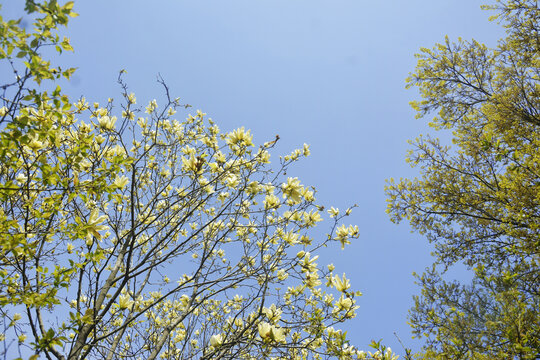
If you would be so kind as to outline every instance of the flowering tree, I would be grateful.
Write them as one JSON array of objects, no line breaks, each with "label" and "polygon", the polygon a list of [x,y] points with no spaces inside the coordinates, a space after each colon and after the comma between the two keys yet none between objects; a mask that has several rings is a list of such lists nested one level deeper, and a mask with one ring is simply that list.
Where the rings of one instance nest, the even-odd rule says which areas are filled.
[{"label": "flowering tree", "polygon": [[[318,249],[336,243],[343,248],[358,235],[358,227],[341,223],[350,212],[329,208],[329,234],[315,237],[312,230],[322,219],[323,207],[315,203],[315,190],[284,174],[292,163],[310,154],[307,144],[270,166],[270,152],[278,139],[255,147],[250,132],[242,128],[224,134],[201,110],[178,121],[177,111],[190,107],[171,97],[166,84],[161,80],[165,94],[162,107],[154,100],[141,107],[119,74],[123,101],[89,105],[84,98],[72,102],[57,85],[52,91],[42,90],[61,77],[69,78],[73,70],[62,70],[43,58],[42,49],[51,46],[59,52],[72,50],[68,39],[56,36],[56,28],[75,15],[72,1],[60,6],[56,1],[26,2],[26,11],[34,17],[36,32],[28,33],[15,21],[2,21],[0,58],[12,67],[16,81],[3,85],[0,138],[0,305],[0,355],[52,359],[115,358],[164,359],[366,358],[367,354],[351,346],[343,331],[333,327],[355,316],[357,292],[352,291],[349,279],[334,272],[334,265],[318,265]],[[376,358],[396,359],[389,349],[372,354]]]}]

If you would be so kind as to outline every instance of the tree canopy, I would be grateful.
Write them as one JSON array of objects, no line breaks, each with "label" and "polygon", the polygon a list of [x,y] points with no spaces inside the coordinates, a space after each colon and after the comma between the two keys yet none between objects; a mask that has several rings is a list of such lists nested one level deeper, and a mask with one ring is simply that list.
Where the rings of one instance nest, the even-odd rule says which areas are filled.
[{"label": "tree canopy", "polygon": [[85,98],[72,100],[58,85],[59,78],[69,79],[75,69],[63,69],[51,63],[61,52],[73,50],[67,38],[60,38],[57,30],[75,16],[72,2],[26,0],[26,15],[36,26],[30,33],[16,20],[0,18],[0,62],[12,70],[15,80],[2,85],[0,122],[0,357],[63,359],[162,359],[359,358],[396,359],[388,348],[369,354],[352,346],[338,324],[355,317],[357,291],[353,291],[347,276],[338,274],[333,264],[318,265],[318,250],[328,245],[344,247],[359,234],[358,227],[343,222],[352,210],[329,209],[328,235],[312,232],[324,214],[323,206],[316,203],[314,188],[301,183],[298,178],[286,176],[287,168],[310,152],[307,144],[270,164],[271,153],[278,139],[256,146],[249,130],[241,128],[225,133],[204,112],[185,113],[190,106],[171,96],[164,80],[162,101],[151,100],[142,105],[126,84],[123,70],[119,75],[120,101],[109,100],[106,104],[91,103]]},{"label": "tree canopy", "polygon": [[[437,112],[430,125],[436,129],[452,130],[452,144],[447,144],[434,137],[424,136],[412,141],[413,148],[408,157],[409,162],[420,169],[421,177],[388,182],[388,212],[395,223],[407,218],[414,230],[425,235],[434,246],[435,265],[417,279],[423,290],[410,314],[410,321],[416,335],[426,337],[427,341],[423,354],[425,358],[450,359],[486,359],[490,358],[535,359],[540,357],[540,138],[536,135],[540,129],[540,11],[536,1],[528,0],[500,1],[484,8],[497,12],[492,18],[506,28],[506,35],[495,48],[490,48],[475,40],[451,42],[448,38],[433,48],[420,50],[416,71],[407,79],[408,85],[418,87],[422,99],[411,104],[420,117]],[[446,279],[443,273],[457,264],[463,264],[475,273],[470,285]]]}]

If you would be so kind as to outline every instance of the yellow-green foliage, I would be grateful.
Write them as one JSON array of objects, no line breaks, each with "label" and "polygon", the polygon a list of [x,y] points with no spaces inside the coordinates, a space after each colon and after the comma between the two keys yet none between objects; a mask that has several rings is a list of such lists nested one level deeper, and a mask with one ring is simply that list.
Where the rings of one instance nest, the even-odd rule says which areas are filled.
[{"label": "yellow-green foliage", "polygon": [[[433,48],[420,50],[416,71],[407,79],[408,85],[419,87],[422,100],[411,103],[421,117],[436,110],[437,114],[431,124],[436,129],[452,129],[452,145],[445,145],[432,137],[421,137],[412,142],[413,148],[408,157],[409,163],[420,168],[421,178],[390,181],[387,187],[389,199],[388,211],[395,222],[406,218],[414,229],[425,235],[435,246],[436,265],[417,278],[423,289],[409,318],[416,334],[428,337],[424,358],[457,359],[484,359],[505,358],[536,359],[540,353],[540,137],[536,135],[540,130],[540,10],[535,0],[502,1],[484,8],[497,11],[495,18],[507,29],[507,35],[493,50],[475,41],[458,40],[456,44],[447,39]],[[445,281],[439,274],[456,263],[463,263],[475,272],[471,285]]]}]

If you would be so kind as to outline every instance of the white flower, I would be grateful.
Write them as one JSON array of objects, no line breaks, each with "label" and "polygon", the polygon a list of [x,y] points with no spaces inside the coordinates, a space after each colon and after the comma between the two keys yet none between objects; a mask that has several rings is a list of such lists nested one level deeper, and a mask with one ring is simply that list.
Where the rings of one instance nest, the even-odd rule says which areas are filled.
[{"label": "white flower", "polygon": [[328,212],[331,218],[333,218],[339,215],[339,209],[332,207],[328,210]]},{"label": "white flower", "polygon": [[265,322],[262,322],[258,324],[258,330],[259,334],[263,340],[267,338],[269,335],[271,330],[271,326],[269,323]]},{"label": "white flower", "polygon": [[256,181],[253,181],[249,183],[246,189],[246,192],[250,195],[255,195],[259,193],[262,189],[261,190],[262,186]]},{"label": "white flower", "polygon": [[277,275],[278,279],[282,281],[288,278],[289,275],[285,270],[281,269],[279,271],[278,269]]},{"label": "white flower", "polygon": [[314,226],[316,222],[318,222],[322,221],[322,219],[319,213],[316,211],[311,210],[308,214],[308,212],[304,212],[304,221],[306,226],[309,227]]},{"label": "white flower", "polygon": [[341,296],[339,300],[337,301],[336,306],[339,311],[344,310],[348,310],[353,306],[353,302],[349,297],[345,297]]},{"label": "white flower", "polygon": [[147,126],[147,119],[140,117],[139,117],[137,121],[137,124],[143,129],[145,129]]},{"label": "white flower", "polygon": [[199,174],[203,172],[203,166],[204,160],[200,157],[196,157],[192,155],[188,158],[182,156],[182,169],[187,172],[193,172],[197,174]]},{"label": "white flower", "polygon": [[336,267],[332,264],[328,264],[330,265],[327,265],[328,270],[331,272],[333,272],[335,268]]},{"label": "white flower", "polygon": [[245,131],[244,127],[242,127],[235,130],[230,133],[229,134],[226,140],[227,144],[231,145],[246,146],[253,146],[252,139],[252,135],[250,134],[250,130]]},{"label": "white flower", "polygon": [[152,100],[146,108],[146,113],[151,114],[157,109],[157,103],[155,99],[153,100]]},{"label": "white flower", "polygon": [[278,197],[272,194],[266,196],[264,201],[263,202],[266,210],[267,209],[268,210],[269,209],[278,208],[280,204],[280,201]]},{"label": "white flower", "polygon": [[345,292],[346,290],[350,288],[350,281],[347,279],[346,278],[344,273],[342,279],[338,276],[340,275],[334,275],[336,276],[332,277],[332,283],[337,290],[341,292]]},{"label": "white flower", "polygon": [[270,163],[270,153],[267,151],[263,149],[259,149],[258,153],[257,154],[257,161],[260,163]]},{"label": "white flower", "polygon": [[262,311],[267,317],[270,321],[274,322],[274,323],[280,320],[282,312],[282,310],[277,308],[275,304],[273,304],[268,308],[264,307]]},{"label": "white flower", "polygon": [[38,140],[38,135],[35,135],[31,137],[31,141],[27,144],[29,148],[30,148],[34,151],[40,150],[41,149],[45,146],[43,142]]},{"label": "white flower", "polygon": [[133,301],[130,296],[126,294],[127,295],[120,295],[118,300],[118,304],[120,309],[126,309],[130,307],[133,303]]},{"label": "white flower", "polygon": [[78,165],[79,165],[80,169],[85,171],[92,167],[92,163],[87,159],[82,159],[84,160],[80,161]]},{"label": "white flower", "polygon": [[292,202],[297,203],[301,202],[302,193],[303,189],[298,178],[292,178],[288,177],[287,182],[282,184],[283,197],[285,198],[286,197],[292,201]]},{"label": "white flower", "polygon": [[285,233],[283,237],[284,240],[290,245],[294,245],[298,243],[299,234],[291,231],[290,231],[286,233]]},{"label": "white flower", "polygon": [[234,188],[238,186],[240,182],[240,181],[239,177],[234,174],[228,174],[225,178],[224,180],[227,187],[232,188]]},{"label": "white flower", "polygon": [[174,342],[177,343],[183,341],[186,337],[186,331],[181,329],[176,329],[177,333],[175,337],[174,338]]},{"label": "white flower", "polygon": [[220,346],[223,342],[223,336],[220,334],[216,335],[212,335],[210,339],[210,345],[214,347],[216,347]]},{"label": "white flower", "polygon": [[122,117],[124,118],[128,118],[130,120],[134,120],[134,116],[135,116],[134,112],[130,110],[125,110],[123,111],[122,112]]},{"label": "white flower", "polygon": [[112,130],[114,129],[117,118],[115,117],[116,116],[110,117],[106,115],[99,118],[98,117],[98,122],[101,129],[106,130]]},{"label": "white flower", "polygon": [[259,334],[264,341],[267,342],[275,341],[276,342],[285,342],[285,333],[283,328],[279,328],[266,322],[262,322],[258,324],[258,328]]},{"label": "white flower", "polygon": [[345,245],[351,243],[348,241],[349,235],[349,229],[344,225],[340,225],[336,230],[336,235],[334,239],[340,241],[342,245],[342,249],[344,249]]},{"label": "white flower", "polygon": [[16,178],[16,181],[20,184],[24,184],[27,180],[28,179],[24,174],[20,173],[19,173]]},{"label": "white flower", "polygon": [[306,273],[306,276],[305,283],[308,288],[312,289],[317,286],[321,285],[322,282],[321,282],[317,273],[315,272],[311,272],[313,273]]},{"label": "white flower", "polygon": [[397,355],[393,354],[391,349],[389,346],[386,350],[384,357],[385,360],[396,360],[400,357]]},{"label": "white flower", "polygon": [[128,184],[129,180],[126,176],[116,176],[114,183],[115,186],[121,189],[125,187]]},{"label": "white flower", "polygon": [[104,225],[98,225],[107,219],[106,215],[99,216],[99,209],[94,208],[91,213],[88,220],[87,226],[88,228],[87,239],[86,241],[89,246],[93,243],[92,238],[93,236],[99,239],[102,238],[98,231],[105,230],[109,227]]}]

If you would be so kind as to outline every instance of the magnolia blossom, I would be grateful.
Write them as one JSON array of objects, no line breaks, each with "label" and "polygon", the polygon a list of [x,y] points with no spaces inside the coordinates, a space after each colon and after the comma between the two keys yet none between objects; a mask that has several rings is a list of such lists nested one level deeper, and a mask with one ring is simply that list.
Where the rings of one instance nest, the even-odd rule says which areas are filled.
[{"label": "magnolia blossom", "polygon": [[304,220],[306,227],[310,227],[313,226],[318,222],[322,221],[322,218],[318,212],[312,210],[312,211],[304,213]]},{"label": "magnolia blossom", "polygon": [[339,214],[339,209],[332,207],[326,212],[328,212],[331,218],[337,217]]},{"label": "magnolia blossom", "polygon": [[327,267],[330,272],[333,272],[335,268],[336,267],[332,264],[328,264]]},{"label": "magnolia blossom", "polygon": [[342,279],[338,276],[340,275],[335,275],[331,280],[333,285],[338,291],[343,292],[350,288],[350,281],[346,278],[344,273]]},{"label": "magnolia blossom", "polygon": [[105,115],[99,118],[98,117],[98,122],[101,129],[106,130],[112,130],[114,129],[117,118],[115,116],[111,117]]},{"label": "magnolia blossom", "polygon": [[[305,252],[307,253],[302,254],[302,262],[300,263],[302,270],[302,272],[307,273],[312,273],[317,271],[317,263],[314,262],[320,257],[317,255],[312,258],[311,259],[311,255],[309,252]],[[298,253],[297,256],[298,258],[300,253]]]},{"label": "magnolia blossom", "polygon": [[379,350],[374,353],[369,352],[370,356],[374,359],[379,360],[397,360],[399,359],[399,355],[395,355],[392,351],[390,347],[388,347],[384,353],[384,354]]},{"label": "magnolia blossom", "polygon": [[122,117],[127,118],[131,120],[134,120],[134,116],[135,116],[134,112],[129,110],[126,110],[122,111]]},{"label": "magnolia blossom", "polygon": [[281,269],[277,271],[277,276],[280,281],[282,281],[288,278],[289,275],[285,270]]},{"label": "magnolia blossom", "polygon": [[311,273],[306,273],[306,276],[305,283],[308,288],[312,289],[317,286],[321,285],[322,283],[319,279],[319,277],[317,273],[315,272]]},{"label": "magnolia blossom", "polygon": [[288,233],[283,234],[283,240],[287,242],[288,244],[293,245],[297,244],[298,243],[299,235],[298,233],[295,233],[291,231],[287,232]]},{"label": "magnolia blossom", "polygon": [[226,142],[230,145],[245,146],[245,147],[249,146],[253,146],[252,137],[254,137],[250,134],[250,130],[245,131],[244,127],[242,127],[235,130],[230,133],[229,134],[226,140]]},{"label": "magnolia blossom", "polygon": [[262,311],[267,317],[270,321],[274,323],[280,320],[282,312],[282,310],[277,308],[275,304],[273,304],[268,308],[264,307]]},{"label": "magnolia blossom", "polygon": [[265,209],[269,209],[278,208],[280,204],[280,201],[278,197],[272,194],[266,196],[264,201],[263,201],[265,208]]},{"label": "magnolia blossom", "polygon": [[232,188],[234,188],[238,186],[240,182],[240,181],[239,177],[234,174],[229,174],[224,178],[227,187]]},{"label": "magnolia blossom", "polygon": [[78,164],[80,168],[80,169],[85,171],[92,167],[92,163],[87,159],[82,159]]},{"label": "magnolia blossom", "polygon": [[177,329],[176,332],[177,332],[174,338],[174,342],[177,343],[183,341],[186,337],[186,331],[182,329]]},{"label": "magnolia blossom", "polygon": [[185,294],[183,294],[180,299],[181,307],[180,305],[180,310],[184,311],[185,310],[186,310],[189,304],[190,300],[191,300],[189,296]]},{"label": "magnolia blossom", "polygon": [[139,117],[137,121],[137,124],[143,129],[145,129],[147,126],[147,119],[143,118],[144,117]]},{"label": "magnolia blossom", "polygon": [[27,180],[28,179],[23,173],[19,173],[16,177],[16,181],[20,184],[24,184]]},{"label": "magnolia blossom", "polygon": [[151,114],[157,109],[157,103],[155,99],[153,100],[152,100],[146,108],[146,113]]},{"label": "magnolia blossom", "polygon": [[118,304],[120,309],[126,309],[130,307],[133,303],[133,301],[129,295],[125,294],[126,295],[120,295],[118,300]]},{"label": "magnolia blossom", "polygon": [[42,149],[45,145],[43,142],[38,140],[38,136],[37,135],[33,137],[32,137],[30,142],[28,143],[28,147],[35,151]]},{"label": "magnolia blossom", "polygon": [[253,181],[249,183],[246,189],[246,192],[250,195],[254,195],[258,194],[261,190],[261,186],[257,181]]},{"label": "magnolia blossom", "polygon": [[88,232],[86,242],[90,246],[93,242],[92,237],[101,238],[99,231],[108,229],[108,226],[100,225],[100,224],[107,219],[106,215],[99,216],[99,209],[94,208],[91,213],[88,220],[87,225]]},{"label": "magnolia blossom", "polygon": [[117,176],[114,181],[114,185],[119,188],[121,189],[125,187],[128,184],[129,180],[126,176]]},{"label": "magnolia blossom", "polygon": [[263,149],[259,149],[259,151],[257,154],[257,158],[259,163],[270,163],[270,153],[267,151]]},{"label": "magnolia blossom", "polygon": [[203,168],[202,167],[203,161],[199,157],[195,157],[192,155],[188,158],[182,156],[182,169],[187,172],[193,172],[197,174],[199,174],[203,172]]},{"label": "magnolia blossom", "polygon": [[344,225],[340,225],[336,230],[336,236],[333,238],[341,242],[341,248],[344,249],[345,245],[350,244],[349,238],[352,237],[358,236],[358,229],[357,227],[349,226],[348,228]]},{"label": "magnolia blossom", "polygon": [[130,93],[128,96],[128,101],[132,104],[136,104],[136,98],[134,93]]},{"label": "magnolia blossom", "polygon": [[347,311],[353,306],[353,300],[350,298],[341,296],[340,298],[335,305],[337,310],[340,311],[344,310]]},{"label": "magnolia blossom", "polygon": [[212,335],[210,339],[210,345],[214,347],[218,347],[218,346],[222,345],[223,341],[223,336],[220,334],[216,334],[218,335]]},{"label": "magnolia blossom", "polygon": [[287,198],[293,202],[293,203],[297,203],[301,202],[302,198],[302,193],[303,189],[298,178],[292,178],[288,177],[287,182],[282,184],[283,198]]},{"label": "magnolia blossom", "polygon": [[276,342],[280,342],[284,343],[286,338],[285,333],[283,328],[279,328],[266,322],[262,322],[258,324],[258,328],[259,334],[263,340],[263,341],[268,342],[274,341]]}]

